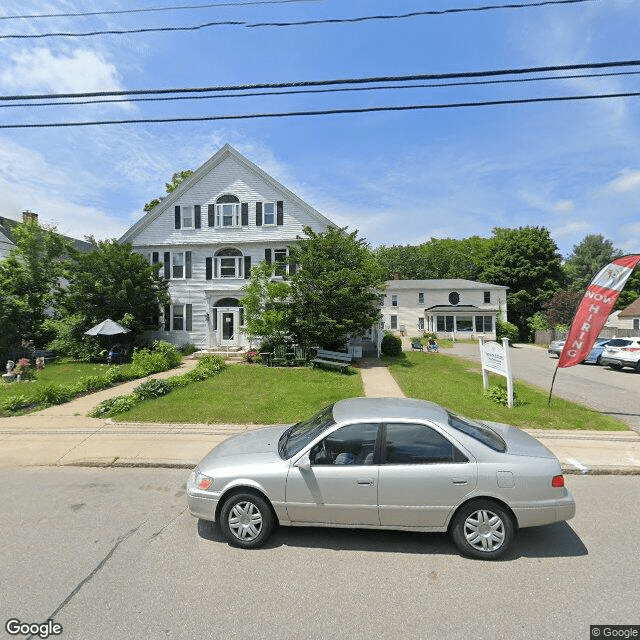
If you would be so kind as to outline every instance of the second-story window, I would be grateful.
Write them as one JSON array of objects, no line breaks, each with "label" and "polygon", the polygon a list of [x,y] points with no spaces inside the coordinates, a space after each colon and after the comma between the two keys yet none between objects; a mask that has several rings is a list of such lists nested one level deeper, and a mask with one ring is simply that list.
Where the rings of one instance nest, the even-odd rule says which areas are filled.
[{"label": "second-story window", "polygon": [[490,303],[491,301],[491,295],[490,291],[484,291],[484,303]]},{"label": "second-story window", "polygon": [[391,296],[391,306],[396,307],[398,306],[398,298],[395,294]]},{"label": "second-story window", "polygon": [[179,279],[184,278],[184,274],[185,260],[184,252],[172,252],[172,279]]},{"label": "second-story window", "polygon": [[215,255],[214,277],[223,278],[243,278],[243,253],[237,249],[229,248],[219,250]]},{"label": "second-story window", "polygon": [[423,292],[419,292],[418,295],[418,304],[424,304],[424,294]]}]

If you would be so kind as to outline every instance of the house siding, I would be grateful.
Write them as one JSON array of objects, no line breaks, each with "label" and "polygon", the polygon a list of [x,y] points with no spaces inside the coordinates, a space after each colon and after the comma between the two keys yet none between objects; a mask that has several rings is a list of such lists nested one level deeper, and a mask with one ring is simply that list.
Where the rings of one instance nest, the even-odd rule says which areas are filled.
[{"label": "house siding", "polygon": [[[425,331],[449,335],[450,331],[437,331],[437,327],[433,325],[437,316],[454,316],[459,317],[492,316],[492,331],[457,331],[455,336],[462,337],[482,334],[489,338],[495,338],[495,320],[499,311],[503,319],[507,319],[507,288],[492,284],[456,279],[454,280],[418,280],[412,281],[392,280],[387,282],[387,287],[381,311],[385,330],[390,330],[395,333],[400,333],[403,327],[404,334],[411,337],[421,336]],[[460,300],[455,304],[451,304],[449,297],[451,293],[457,293]],[[490,292],[490,302],[485,302],[485,292]],[[419,326],[420,317],[423,321],[424,329]],[[395,326],[392,320],[392,315],[396,317]],[[392,304],[395,295],[397,306]],[[419,303],[419,293],[424,295]]]},{"label": "house siding", "polygon": [[[273,258],[274,251],[286,249],[304,234],[305,225],[320,233],[333,224],[226,144],[222,149],[154,209],[131,228],[119,241],[131,242],[134,250],[146,256],[158,253],[160,271],[164,272],[162,261],[165,253],[191,252],[191,278],[169,278],[170,305],[192,305],[192,331],[174,330],[154,332],[151,337],[161,337],[177,344],[193,343],[203,348],[224,344],[247,345],[249,340],[238,328],[241,312],[235,308],[227,308],[225,317],[222,310],[217,310],[216,303],[223,298],[232,298],[240,301],[244,294],[242,289],[247,283],[247,278],[215,277],[215,254],[221,249],[235,249],[242,253],[240,270],[243,276],[247,257],[253,267],[264,261],[267,249]],[[235,196],[241,204],[241,221],[249,224],[234,227],[218,228],[209,226],[209,205],[214,205],[219,197],[225,195]],[[180,208],[186,206],[200,207],[201,228],[184,228],[178,221]],[[265,202],[274,202],[274,225],[257,224],[256,211]],[[231,340],[224,340],[220,323],[228,320],[233,315],[234,334]],[[211,278],[207,280],[207,258],[211,259]]]}]

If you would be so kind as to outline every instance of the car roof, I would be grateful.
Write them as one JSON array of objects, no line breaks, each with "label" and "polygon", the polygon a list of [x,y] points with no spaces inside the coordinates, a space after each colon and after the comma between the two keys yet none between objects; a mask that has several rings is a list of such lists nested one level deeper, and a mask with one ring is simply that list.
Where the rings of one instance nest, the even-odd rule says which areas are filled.
[{"label": "car roof", "polygon": [[444,423],[448,422],[448,416],[444,408],[434,403],[427,401],[403,398],[366,398],[360,397],[347,399],[336,402],[333,408],[333,418],[337,422],[360,420],[408,419],[419,420],[428,420]]}]

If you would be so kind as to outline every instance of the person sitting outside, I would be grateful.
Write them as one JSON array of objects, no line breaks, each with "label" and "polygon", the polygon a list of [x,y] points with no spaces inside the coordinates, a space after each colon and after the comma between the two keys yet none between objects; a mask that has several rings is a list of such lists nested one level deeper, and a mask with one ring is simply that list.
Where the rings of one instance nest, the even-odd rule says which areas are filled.
[{"label": "person sitting outside", "polygon": [[439,348],[437,343],[433,337],[430,337],[428,340],[427,350],[430,352],[438,352]]}]

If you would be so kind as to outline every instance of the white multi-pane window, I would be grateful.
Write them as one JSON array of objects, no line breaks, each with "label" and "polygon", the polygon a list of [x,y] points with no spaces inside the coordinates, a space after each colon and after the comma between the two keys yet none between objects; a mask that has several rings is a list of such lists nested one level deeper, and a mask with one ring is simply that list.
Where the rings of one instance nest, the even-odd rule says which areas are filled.
[{"label": "white multi-pane window", "polygon": [[418,304],[424,304],[424,292],[419,292],[418,295]]},{"label": "white multi-pane window", "polygon": [[185,252],[172,252],[171,256],[172,268],[171,274],[173,279],[181,279],[185,277]]},{"label": "white multi-pane window", "polygon": [[396,307],[398,306],[398,296],[394,294],[391,297],[391,306]]},{"label": "white multi-pane window", "polygon": [[276,225],[276,204],[273,202],[264,202],[263,205],[263,225]]},{"label": "white multi-pane window", "polygon": [[241,251],[231,248],[219,250],[215,255],[214,277],[223,278],[243,278],[243,256]]},{"label": "white multi-pane window", "polygon": [[417,323],[418,330],[424,331],[425,326],[424,317],[419,317]]},{"label": "white multi-pane window", "polygon": [[182,228],[194,228],[194,205],[184,205],[180,207],[181,220],[181,224]]},{"label": "white multi-pane window", "polygon": [[216,214],[215,225],[217,227],[236,227],[240,226],[240,220],[241,210],[240,203],[223,203],[221,204],[216,204],[215,209]]}]

